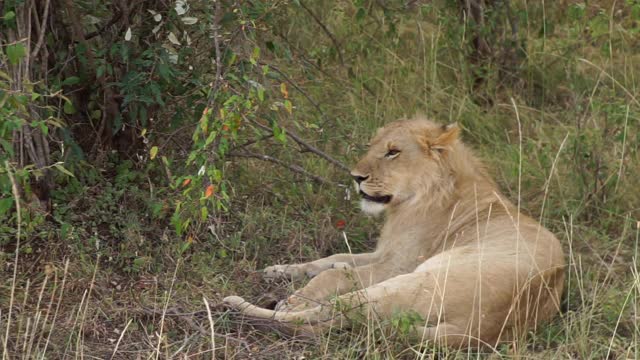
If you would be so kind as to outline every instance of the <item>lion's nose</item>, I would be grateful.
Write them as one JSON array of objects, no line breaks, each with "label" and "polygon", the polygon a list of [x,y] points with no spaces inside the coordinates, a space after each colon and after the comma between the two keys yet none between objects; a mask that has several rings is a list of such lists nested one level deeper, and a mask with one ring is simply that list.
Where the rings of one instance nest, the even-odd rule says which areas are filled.
[{"label": "lion's nose", "polygon": [[356,182],[358,184],[359,184],[364,181],[368,179],[370,177],[368,176],[363,176],[356,174],[352,174],[352,176]]}]

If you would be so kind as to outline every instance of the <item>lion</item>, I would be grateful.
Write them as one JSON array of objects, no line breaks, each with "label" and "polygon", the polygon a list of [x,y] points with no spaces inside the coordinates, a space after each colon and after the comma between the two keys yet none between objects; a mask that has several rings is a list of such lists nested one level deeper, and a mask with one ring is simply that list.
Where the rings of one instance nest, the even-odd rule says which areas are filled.
[{"label": "lion", "polygon": [[374,252],[358,254],[338,254],[307,263],[270,266],[263,271],[266,278],[312,278],[307,285],[293,294],[284,304],[273,310],[257,307],[236,296],[226,297],[223,302],[249,316],[274,319],[287,328],[316,333],[349,323],[351,311],[388,320],[402,312],[417,313],[423,321],[413,326],[410,334],[412,338],[450,347],[495,347],[498,343],[515,339],[550,318],[559,311],[564,282],[564,254],[559,240],[539,223],[523,213],[500,193],[484,166],[460,139],[460,129],[457,124],[441,125],[421,117],[394,121],[380,129],[371,141],[367,152],[351,172],[364,212],[374,215],[384,213],[385,221]]}]

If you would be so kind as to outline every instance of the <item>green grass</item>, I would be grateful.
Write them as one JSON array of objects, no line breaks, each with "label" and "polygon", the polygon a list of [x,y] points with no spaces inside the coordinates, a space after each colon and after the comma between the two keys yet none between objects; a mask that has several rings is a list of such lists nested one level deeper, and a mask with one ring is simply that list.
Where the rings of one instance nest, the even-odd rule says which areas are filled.
[{"label": "green grass", "polygon": [[[224,171],[233,184],[229,212],[214,214],[197,230],[179,240],[171,229],[167,198],[178,195],[152,184],[154,177],[132,166],[112,165],[91,166],[55,194],[55,222],[46,222],[33,208],[23,207],[23,234],[16,282],[11,281],[14,249],[6,247],[0,254],[0,339],[4,340],[9,303],[14,304],[6,353],[11,358],[110,358],[135,358],[210,357],[213,343],[217,358],[398,358],[417,359],[482,357],[507,358],[637,359],[640,355],[638,247],[640,223],[639,95],[640,62],[637,23],[629,3],[607,1],[582,7],[564,2],[548,2],[544,12],[538,3],[514,1],[528,58],[517,71],[518,82],[508,84],[498,74],[498,63],[482,65],[488,79],[474,90],[472,68],[464,54],[469,32],[442,3],[386,13],[376,2],[366,2],[368,15],[358,22],[358,7],[349,2],[308,3],[339,42],[345,64],[340,64],[334,45],[303,9],[292,4],[276,29],[281,35],[273,52],[263,47],[269,36],[250,40],[264,48],[262,60],[280,68],[305,94],[289,86],[294,109],[293,116],[278,114],[280,122],[345,163],[353,164],[376,127],[399,117],[422,113],[442,122],[458,122],[464,129],[464,139],[484,159],[505,194],[558,235],[566,251],[568,263],[565,311],[520,342],[502,345],[495,353],[455,352],[407,343],[391,325],[368,319],[354,331],[334,331],[312,342],[279,336],[273,324],[251,326],[219,305],[223,296],[239,294],[263,306],[280,299],[303,284],[264,283],[257,270],[271,264],[306,261],[347,249],[336,221],[346,219],[345,232],[354,252],[372,247],[380,223],[358,213],[354,199],[346,200],[344,188],[310,184],[304,177],[260,160],[233,159]],[[252,149],[298,163],[310,172],[346,185],[349,176],[315,156],[291,146],[268,141],[254,145]],[[306,96],[321,106],[322,115]],[[320,131],[306,125],[321,123]],[[202,298],[210,303],[210,315]]]}]

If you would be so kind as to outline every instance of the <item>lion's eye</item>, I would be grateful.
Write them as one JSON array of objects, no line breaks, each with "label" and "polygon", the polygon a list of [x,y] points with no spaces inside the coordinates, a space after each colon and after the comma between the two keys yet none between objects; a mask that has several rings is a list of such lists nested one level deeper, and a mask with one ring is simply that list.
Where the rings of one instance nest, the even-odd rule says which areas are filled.
[{"label": "lion's eye", "polygon": [[385,157],[390,158],[392,158],[396,156],[400,153],[400,151],[396,149],[390,149],[385,155]]}]

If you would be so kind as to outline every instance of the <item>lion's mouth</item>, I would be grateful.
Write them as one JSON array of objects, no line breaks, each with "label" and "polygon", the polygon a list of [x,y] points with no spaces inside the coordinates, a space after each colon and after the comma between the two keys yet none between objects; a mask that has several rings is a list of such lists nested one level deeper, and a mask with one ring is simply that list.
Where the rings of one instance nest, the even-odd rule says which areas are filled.
[{"label": "lion's mouth", "polygon": [[360,190],[360,194],[364,199],[369,201],[378,203],[385,204],[390,202],[392,197],[391,195],[377,196],[372,196],[365,193],[364,191]]}]

